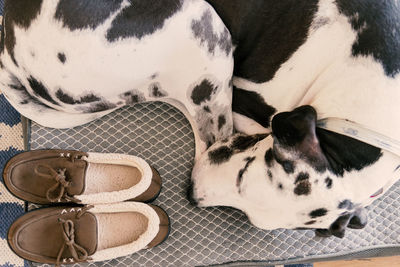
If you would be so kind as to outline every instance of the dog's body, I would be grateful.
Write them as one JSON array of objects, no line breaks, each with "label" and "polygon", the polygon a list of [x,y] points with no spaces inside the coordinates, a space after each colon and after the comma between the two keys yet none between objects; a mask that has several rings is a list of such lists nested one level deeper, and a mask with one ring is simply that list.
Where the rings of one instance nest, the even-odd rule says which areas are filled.
[{"label": "dog's body", "polygon": [[[160,100],[183,103],[198,140],[209,145],[217,141],[200,159],[198,152],[193,175],[193,196],[200,206],[225,205],[237,207],[246,212],[254,224],[265,229],[306,227],[315,228],[329,228],[331,233],[339,236],[344,233],[343,226],[361,227],[366,222],[361,208],[373,201],[376,192],[387,188],[395,182],[400,161],[397,156],[349,138],[315,128],[315,118],[337,117],[354,121],[384,135],[400,141],[400,111],[397,102],[400,97],[400,7],[395,0],[380,1],[378,5],[372,0],[363,2],[348,0],[339,1],[321,0],[317,1],[209,0],[210,5],[200,0],[128,1],[9,0],[5,7],[5,34],[0,52],[1,69],[0,82],[8,99],[24,115],[46,126],[68,127],[82,124],[102,116],[121,106],[144,100]],[[247,134],[270,133],[273,115],[272,135],[238,136],[227,139],[232,133],[231,98],[231,84],[233,61],[235,65],[233,84],[233,117],[235,128]],[[288,113],[282,113],[304,105],[310,105]],[[197,152],[203,150],[197,141]]]},{"label": "dog's body", "polygon": [[120,107],[138,102],[160,100],[180,106],[190,120],[196,135],[200,133],[200,138],[195,139],[204,152],[205,146],[200,143],[212,144],[216,140],[229,136],[232,132],[231,101],[231,84],[233,64],[231,39],[228,31],[213,9],[205,2],[196,0],[186,1],[175,0],[157,1],[130,1],[124,0],[103,1],[36,0],[32,1],[6,1],[4,11],[5,44],[1,51],[2,72],[0,78],[6,97],[20,113],[44,126],[58,128],[66,128],[84,124],[107,114]]}]

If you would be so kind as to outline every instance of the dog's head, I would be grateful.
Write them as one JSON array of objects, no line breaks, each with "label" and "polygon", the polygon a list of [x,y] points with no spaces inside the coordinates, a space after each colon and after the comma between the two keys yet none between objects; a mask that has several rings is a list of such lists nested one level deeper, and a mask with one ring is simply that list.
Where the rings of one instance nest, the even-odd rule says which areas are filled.
[{"label": "dog's head", "polygon": [[248,136],[239,134],[215,144],[196,162],[192,175],[192,187],[189,191],[189,197],[195,205],[200,207],[215,206],[230,206],[243,210],[254,225],[264,229],[289,228],[319,228],[318,234],[325,236],[331,234],[342,237],[346,227],[361,228],[365,226],[367,217],[363,209],[367,201],[388,182],[390,177],[385,177],[383,181],[374,178],[383,154],[380,149],[342,135],[316,128],[317,112],[310,106],[302,106],[290,112],[277,113],[272,120],[272,134]]}]

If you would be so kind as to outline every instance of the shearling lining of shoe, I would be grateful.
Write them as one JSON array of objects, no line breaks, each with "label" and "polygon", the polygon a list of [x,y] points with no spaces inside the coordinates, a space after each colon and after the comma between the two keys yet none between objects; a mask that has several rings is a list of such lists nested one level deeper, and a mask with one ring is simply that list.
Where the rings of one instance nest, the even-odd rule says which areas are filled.
[{"label": "shearling lining of shoe", "polygon": [[98,244],[97,251],[91,256],[93,261],[102,261],[124,256],[134,253],[146,247],[156,236],[159,230],[160,219],[155,211],[147,204],[135,202],[122,202],[122,203],[99,205],[95,206],[89,211],[96,216],[98,227]]},{"label": "shearling lining of shoe", "polygon": [[104,203],[119,202],[133,198],[139,195],[147,190],[151,183],[152,177],[152,171],[148,163],[142,159],[138,157],[130,155],[107,153],[95,153],[91,152],[86,159],[88,163],[88,167],[86,173],[85,189],[81,195],[76,196],[82,203],[99,204]]}]

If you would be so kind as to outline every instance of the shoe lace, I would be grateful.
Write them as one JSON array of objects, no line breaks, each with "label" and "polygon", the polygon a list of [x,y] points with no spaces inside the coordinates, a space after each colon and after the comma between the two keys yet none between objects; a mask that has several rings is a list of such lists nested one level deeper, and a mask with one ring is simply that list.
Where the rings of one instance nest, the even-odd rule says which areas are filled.
[{"label": "shoe lace", "polygon": [[[71,220],[64,220],[60,218],[58,220],[62,227],[62,232],[65,242],[60,249],[59,253],[58,253],[56,262],[56,266],[60,266],[61,262],[61,256],[67,246],[75,262],[81,262],[92,258],[88,257],[88,252],[81,246],[76,243],[75,242],[75,233],[74,222]],[[64,262],[66,262],[66,259],[64,259]],[[71,261],[72,263],[72,258]]]},{"label": "shoe lace", "polygon": [[[56,170],[50,166],[46,164],[40,164],[35,167],[34,172],[39,176],[49,179],[53,179],[57,182],[46,191],[46,198],[51,202],[60,202],[61,198],[71,201],[79,202],[79,200],[67,194],[66,188],[70,187],[72,183],[66,180],[66,168],[60,168]],[[48,172],[41,172],[40,169],[46,169]],[[56,197],[52,197],[53,194]]]}]

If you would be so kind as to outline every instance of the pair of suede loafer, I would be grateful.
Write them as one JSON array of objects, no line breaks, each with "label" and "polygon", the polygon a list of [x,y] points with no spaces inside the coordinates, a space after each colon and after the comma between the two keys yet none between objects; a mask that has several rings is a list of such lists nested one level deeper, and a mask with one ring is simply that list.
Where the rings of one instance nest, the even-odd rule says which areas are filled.
[{"label": "pair of suede loafer", "polygon": [[119,154],[82,152],[69,150],[38,150],[21,153],[8,160],[3,172],[4,182],[9,191],[22,200],[45,205],[58,204],[29,212],[17,219],[11,226],[8,232],[8,242],[13,251],[22,258],[36,262],[60,265],[73,263],[102,261],[128,255],[143,249],[153,247],[163,242],[168,236],[170,228],[169,218],[165,211],[159,207],[147,203],[153,201],[161,191],[161,179],[157,171],[141,158],[129,155]]}]

